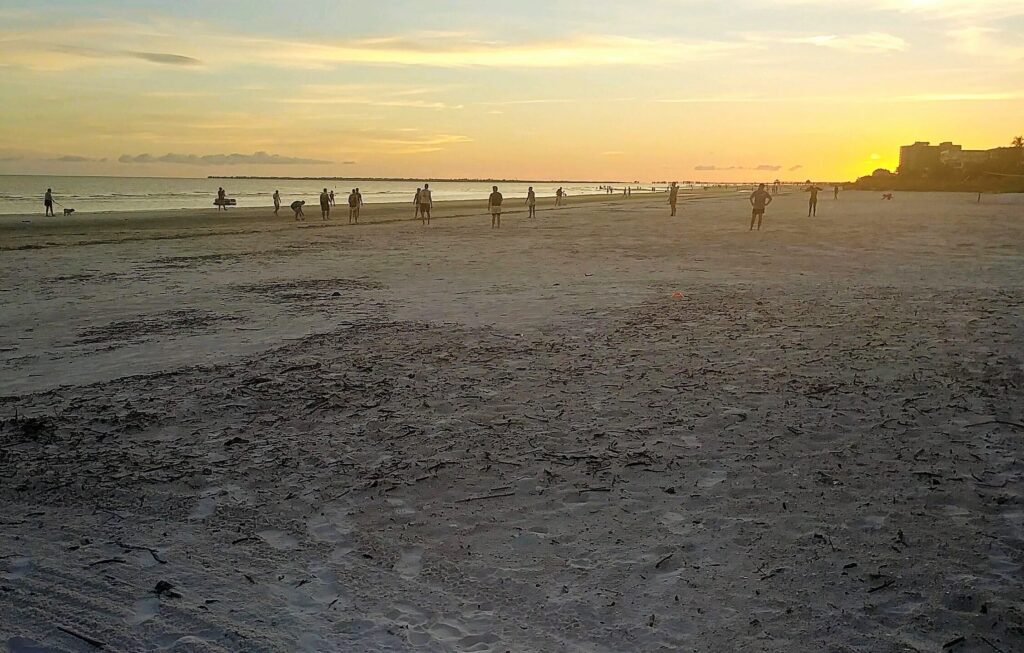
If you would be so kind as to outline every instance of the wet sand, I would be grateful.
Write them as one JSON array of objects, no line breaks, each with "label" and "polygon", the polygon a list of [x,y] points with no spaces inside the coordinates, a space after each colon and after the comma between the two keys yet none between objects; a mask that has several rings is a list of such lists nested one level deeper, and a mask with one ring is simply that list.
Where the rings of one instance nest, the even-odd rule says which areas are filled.
[{"label": "wet sand", "polygon": [[343,209],[325,226],[310,206],[304,226],[262,210],[42,219],[0,218],[0,636],[10,650],[94,650],[88,639],[114,650],[223,651],[654,651],[1011,651],[1024,649],[1024,511],[1021,493],[1024,426],[1024,217],[1018,199],[906,193],[887,203],[871,192],[821,199],[817,218],[807,219],[805,195],[783,195],[769,208],[763,232],[749,233],[749,205],[741,194],[708,192],[686,197],[672,219],[662,196],[572,198],[565,209],[544,208],[535,221],[507,210],[495,232],[481,202],[439,206],[431,228],[412,222],[410,205],[364,207],[364,225],[349,227]]}]

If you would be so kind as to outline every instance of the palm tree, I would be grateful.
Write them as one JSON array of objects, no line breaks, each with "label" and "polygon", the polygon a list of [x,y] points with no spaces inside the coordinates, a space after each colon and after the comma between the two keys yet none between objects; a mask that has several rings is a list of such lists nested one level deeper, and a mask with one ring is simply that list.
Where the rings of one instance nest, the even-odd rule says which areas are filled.
[{"label": "palm tree", "polygon": [[1011,142],[1011,146],[1015,148],[1024,148],[1024,136],[1015,136]]}]

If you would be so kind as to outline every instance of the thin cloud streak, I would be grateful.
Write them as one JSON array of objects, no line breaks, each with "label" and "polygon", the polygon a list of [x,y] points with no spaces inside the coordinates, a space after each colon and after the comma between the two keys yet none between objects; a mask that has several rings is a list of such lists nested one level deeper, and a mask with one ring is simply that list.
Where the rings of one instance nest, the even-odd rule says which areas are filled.
[{"label": "thin cloud streak", "polygon": [[1024,99],[1024,92],[980,92],[976,93],[954,92],[952,93],[926,93],[906,95],[862,97],[864,96],[789,96],[767,97],[732,97],[728,96],[718,97],[668,98],[652,100],[657,103],[674,104],[734,104],[783,103],[804,103],[811,102],[853,104],[859,103],[876,104],[896,103],[961,102],[977,102],[1008,101]]},{"label": "thin cloud streak", "polygon": [[821,0],[761,0],[761,4],[773,7],[820,5],[826,4],[831,8],[853,7],[859,10],[867,10],[916,15],[925,18],[942,20],[981,19],[997,19],[1020,15],[1024,15],[1024,0],[830,0],[826,3]]},{"label": "thin cloud streak", "polygon": [[75,163],[91,163],[106,162],[107,158],[97,158],[75,155],[64,155],[49,160],[56,162]]},{"label": "thin cloud streak", "polygon": [[[148,24],[108,21],[89,21],[58,26],[64,45],[52,46],[45,44],[55,28],[13,29],[0,30],[0,62],[32,69],[62,70],[119,59],[187,67],[261,64],[272,67],[326,69],[351,64],[449,68],[563,68],[617,66],[655,66],[704,61],[748,48],[742,42],[645,38],[604,34],[579,34],[545,40],[511,42],[473,38],[466,34],[412,33],[382,38],[311,42],[243,35],[192,23],[164,21],[156,32]],[[162,45],[198,54],[196,56],[151,50]],[[110,49],[109,43],[124,44],[122,49]]]},{"label": "thin cloud streak", "polygon": [[124,164],[146,164],[163,163],[187,165],[241,165],[245,164],[260,165],[306,165],[331,164],[331,161],[307,158],[284,156],[261,151],[251,154],[215,154],[207,155],[170,153],[157,157],[147,154],[132,155],[124,154],[117,161]]}]

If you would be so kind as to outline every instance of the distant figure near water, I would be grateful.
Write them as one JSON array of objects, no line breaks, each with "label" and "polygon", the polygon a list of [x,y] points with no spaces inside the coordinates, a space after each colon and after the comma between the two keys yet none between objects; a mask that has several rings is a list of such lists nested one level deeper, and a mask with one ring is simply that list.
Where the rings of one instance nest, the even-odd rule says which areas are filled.
[{"label": "distant figure near water", "polygon": [[304,207],[305,201],[298,200],[291,203],[290,207],[293,211],[295,216],[295,221],[304,220],[303,205]]},{"label": "distant figure near water", "polygon": [[773,201],[773,197],[766,189],[765,184],[761,183],[755,191],[750,195],[749,200],[752,206],[752,216],[750,230],[754,229],[755,220],[757,225],[757,230],[761,230],[762,222],[766,207]]},{"label": "distant figure near water", "polygon": [[360,209],[362,203],[361,196],[358,189],[353,189],[348,197],[349,213],[349,224],[353,223],[358,224]]},{"label": "distant figure near water", "polygon": [[501,224],[501,215],[503,198],[502,194],[498,191],[498,186],[492,186],[492,192],[489,196],[488,203],[488,210],[492,218],[492,228],[500,228]]},{"label": "distant figure near water", "polygon": [[429,225],[430,223],[432,204],[432,194],[429,187],[429,184],[424,184],[423,188],[417,195],[417,206],[418,204],[422,224]]},{"label": "distant figure near water", "polygon": [[564,193],[563,189],[560,186],[556,191],[555,207],[561,206]]},{"label": "distant figure near water", "polygon": [[778,192],[779,194],[781,188],[781,184],[780,180],[776,179],[773,184],[772,187],[772,195],[778,195]]},{"label": "distant figure near water", "polygon": [[420,217],[420,212],[419,203],[422,191],[422,187],[418,187],[415,194],[413,202],[414,204],[414,219]]},{"label": "distant figure near water", "polygon": [[329,203],[332,207],[333,206],[335,205],[335,192],[333,188],[329,193]]},{"label": "distant figure near water", "polygon": [[226,192],[223,187],[219,187],[218,190],[216,203],[218,212],[222,210],[226,212],[228,210],[227,205]]},{"label": "distant figure near water", "polygon": [[676,216],[677,208],[678,195],[679,189],[677,182],[672,182],[670,186],[669,193],[669,197],[668,202],[671,208],[671,216]]},{"label": "distant figure near water", "polygon": [[50,217],[56,216],[53,210],[53,204],[52,189],[47,187],[44,197],[44,202],[45,216]]},{"label": "distant figure near water", "polygon": [[532,186],[528,188],[528,194],[526,199],[526,203],[529,212],[528,215],[529,218],[536,218],[536,195],[534,190]]},{"label": "distant figure near water", "polygon": [[834,200],[838,200],[839,198],[840,190],[840,186],[839,185],[835,185],[833,190],[834,194]]},{"label": "distant figure near water", "polygon": [[279,191],[275,190],[273,194],[274,214],[276,216],[278,216],[279,211],[281,204],[281,199]]},{"label": "distant figure near water", "polygon": [[319,198],[321,208],[322,218],[325,221],[330,219],[330,198],[327,189],[324,188]]},{"label": "distant figure near water", "polygon": [[816,210],[818,199],[818,194],[822,189],[809,181],[806,182],[810,185],[805,190],[810,192],[808,212],[808,217],[816,216]]}]

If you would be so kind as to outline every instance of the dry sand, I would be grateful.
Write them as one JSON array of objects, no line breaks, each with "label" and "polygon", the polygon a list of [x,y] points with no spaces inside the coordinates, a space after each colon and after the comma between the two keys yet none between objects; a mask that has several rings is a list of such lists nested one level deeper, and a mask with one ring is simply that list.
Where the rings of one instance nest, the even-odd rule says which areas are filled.
[{"label": "dry sand", "polygon": [[899,194],[893,203],[852,191],[836,202],[823,197],[816,220],[805,218],[805,195],[783,195],[769,209],[764,232],[748,233],[749,208],[742,194],[697,194],[671,219],[663,196],[576,199],[533,220],[507,210],[500,232],[491,230],[482,202],[439,207],[430,229],[409,221],[411,206],[366,207],[363,218],[383,223],[349,227],[343,210],[325,227],[312,206],[301,227],[258,211],[0,220],[0,640],[12,651],[95,651],[88,639],[116,651],[1004,651],[1024,651],[1024,400],[1024,204],[1010,196],[977,205],[969,195]]}]

